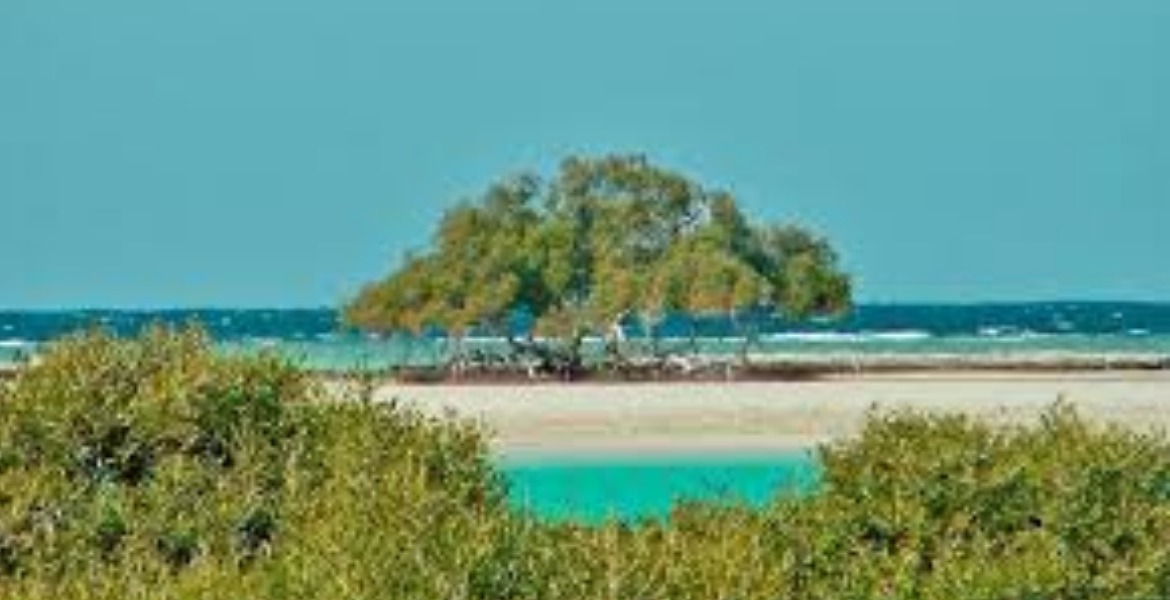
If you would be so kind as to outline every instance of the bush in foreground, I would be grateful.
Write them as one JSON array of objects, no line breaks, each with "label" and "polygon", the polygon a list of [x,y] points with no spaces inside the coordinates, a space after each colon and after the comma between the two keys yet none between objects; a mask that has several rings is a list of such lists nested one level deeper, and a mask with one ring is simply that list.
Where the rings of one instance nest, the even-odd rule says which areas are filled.
[{"label": "bush in foreground", "polygon": [[95,333],[63,341],[36,366],[25,371],[0,396],[0,598],[257,598],[448,597],[450,574],[467,571],[502,504],[502,491],[489,467],[480,434],[469,427],[436,423],[390,406],[326,402],[317,383],[292,366],[270,357],[223,357],[213,353],[204,334],[156,329],[130,342]]},{"label": "bush in foreground", "polygon": [[788,589],[798,598],[802,589],[825,589],[830,597],[1072,599],[1076,598],[1170,598],[1170,450],[1163,440],[1118,429],[1104,429],[1084,423],[1068,406],[1056,405],[1032,428],[996,429],[956,416],[937,417],[903,414],[874,416],[859,440],[823,451],[824,489],[811,500],[786,507],[784,553],[804,568]]},{"label": "bush in foreground", "polygon": [[506,510],[499,478],[490,467],[481,432],[465,425],[431,420],[391,405],[336,401],[300,370],[272,358],[217,356],[199,332],[153,331],[134,341],[93,334],[67,340],[0,392],[0,598],[337,598],[596,599],[631,598],[954,599],[1149,599],[1170,597],[1170,450],[1161,439],[1087,425],[1066,407],[1056,407],[1034,428],[995,429],[960,417],[875,413],[858,439],[822,449],[823,484],[810,496],[779,498],[764,509],[696,504],[677,507],[669,520],[634,524],[549,524]]}]

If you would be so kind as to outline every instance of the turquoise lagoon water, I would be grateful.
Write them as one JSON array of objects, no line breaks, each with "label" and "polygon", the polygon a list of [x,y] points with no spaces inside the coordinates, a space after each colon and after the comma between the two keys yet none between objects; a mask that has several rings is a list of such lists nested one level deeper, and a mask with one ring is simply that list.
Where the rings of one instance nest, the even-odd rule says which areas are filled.
[{"label": "turquoise lagoon water", "polygon": [[629,521],[667,516],[675,503],[682,501],[701,501],[763,505],[779,494],[797,494],[814,489],[819,477],[816,461],[810,452],[784,454],[732,456],[684,456],[656,457],[620,456],[529,459],[522,461],[504,461],[501,466],[509,486],[509,500],[514,508],[550,520],[573,520],[594,523],[613,518]]}]

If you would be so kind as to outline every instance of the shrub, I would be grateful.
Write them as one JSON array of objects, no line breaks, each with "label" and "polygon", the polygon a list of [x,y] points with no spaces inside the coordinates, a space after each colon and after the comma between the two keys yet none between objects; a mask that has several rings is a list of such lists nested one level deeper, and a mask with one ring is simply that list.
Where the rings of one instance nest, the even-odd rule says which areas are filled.
[{"label": "shrub", "polygon": [[1035,427],[995,429],[960,416],[874,415],[860,439],[823,450],[824,489],[806,502],[792,503],[781,511],[780,553],[803,568],[786,590],[795,597],[818,589],[811,597],[973,598],[1170,598],[1170,451],[1163,439],[1087,424],[1067,405],[1055,405]]},{"label": "shrub", "polygon": [[97,598],[153,597],[351,597],[353,589],[403,591],[388,597],[434,597],[442,591],[447,573],[457,572],[502,507],[502,489],[490,469],[479,431],[461,424],[440,424],[393,406],[327,402],[322,387],[292,365],[268,356],[223,357],[212,352],[206,335],[195,329],[181,332],[159,328],[133,340],[120,340],[98,331],[61,341],[38,365],[25,370],[0,397],[0,597]]}]

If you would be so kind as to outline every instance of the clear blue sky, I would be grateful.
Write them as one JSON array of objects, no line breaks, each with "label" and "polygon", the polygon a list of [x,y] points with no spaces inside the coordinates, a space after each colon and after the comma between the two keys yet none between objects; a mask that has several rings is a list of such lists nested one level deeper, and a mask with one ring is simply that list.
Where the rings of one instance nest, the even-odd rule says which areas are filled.
[{"label": "clear blue sky", "polygon": [[1170,299],[1170,3],[1163,0],[591,0],[198,0],[4,0],[0,2],[0,307],[149,306],[308,306],[333,304],[391,266],[404,250],[424,244],[440,211],[501,174],[528,167],[547,168],[574,152],[639,151],[710,183],[731,187],[756,217],[796,220],[821,229],[837,242],[865,300]]}]

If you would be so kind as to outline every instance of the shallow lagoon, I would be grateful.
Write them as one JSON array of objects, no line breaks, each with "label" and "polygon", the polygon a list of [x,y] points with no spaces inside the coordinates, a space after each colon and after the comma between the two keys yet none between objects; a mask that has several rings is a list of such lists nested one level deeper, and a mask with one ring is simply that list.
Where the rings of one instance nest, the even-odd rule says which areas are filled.
[{"label": "shallow lagoon", "polygon": [[778,494],[800,493],[812,489],[818,481],[818,469],[812,452],[762,455],[650,456],[555,457],[502,461],[501,466],[509,486],[509,498],[514,508],[530,511],[543,519],[599,522],[611,517],[627,520],[664,517],[677,501],[696,500],[763,505]]}]

